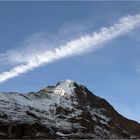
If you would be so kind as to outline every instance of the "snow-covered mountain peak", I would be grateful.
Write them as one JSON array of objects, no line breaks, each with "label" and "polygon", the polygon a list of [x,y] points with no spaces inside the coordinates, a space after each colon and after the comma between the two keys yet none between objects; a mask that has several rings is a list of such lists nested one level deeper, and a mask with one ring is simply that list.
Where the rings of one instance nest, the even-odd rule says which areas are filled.
[{"label": "snow-covered mountain peak", "polygon": [[59,85],[64,84],[68,85],[72,85],[77,82],[75,82],[75,81],[67,79],[68,80],[62,80],[58,82],[57,82],[56,86]]},{"label": "snow-covered mountain peak", "polygon": [[99,138],[103,139],[116,138],[140,138],[140,124],[134,121],[129,120],[124,117],[115,111],[115,110],[106,100],[95,95],[90,91],[85,86],[73,81],[69,80],[57,82],[56,86],[49,86],[37,92],[31,92],[26,94],[14,93],[0,93],[0,139],[6,139],[8,138],[13,139],[17,138],[30,139],[94,139]]},{"label": "snow-covered mountain peak", "polygon": [[63,81],[59,81],[56,85],[54,92],[56,94],[63,96],[72,96],[73,95],[75,86],[74,85],[75,82],[71,80],[67,80]]}]

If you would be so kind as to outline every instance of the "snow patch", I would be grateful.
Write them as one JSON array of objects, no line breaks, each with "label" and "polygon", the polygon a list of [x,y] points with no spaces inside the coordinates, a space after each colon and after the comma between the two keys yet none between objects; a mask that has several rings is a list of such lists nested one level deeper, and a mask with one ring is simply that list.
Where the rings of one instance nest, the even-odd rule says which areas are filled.
[{"label": "snow patch", "polygon": [[64,96],[65,91],[64,90],[62,87],[57,87],[56,89],[55,87],[54,93],[59,95]]},{"label": "snow patch", "polygon": [[56,87],[54,91],[55,94],[63,96],[72,96],[74,92],[74,87],[75,89],[74,84],[74,82],[70,80],[65,80],[67,81],[63,81],[59,82],[59,83]]}]

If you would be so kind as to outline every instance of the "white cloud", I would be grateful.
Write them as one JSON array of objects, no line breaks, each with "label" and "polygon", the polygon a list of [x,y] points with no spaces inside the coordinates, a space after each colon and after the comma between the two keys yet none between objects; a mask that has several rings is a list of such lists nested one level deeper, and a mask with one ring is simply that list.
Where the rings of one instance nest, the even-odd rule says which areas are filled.
[{"label": "white cloud", "polygon": [[[89,51],[90,50],[95,51],[100,48],[102,48],[104,43],[129,32],[140,25],[140,16],[138,13],[137,15],[131,16],[130,15],[122,18],[116,23],[108,28],[106,27],[100,29],[99,32],[94,32],[90,35],[86,35],[82,36],[79,38],[68,42],[64,45],[60,45],[60,46],[51,50],[52,49],[50,49],[46,51],[42,50],[38,51],[38,50],[33,51],[32,55],[29,55],[31,57],[28,57],[28,52],[26,54],[26,50],[24,50],[24,53],[26,57],[22,60],[22,55],[19,55],[18,57],[18,53],[14,56],[10,55],[14,61],[17,60],[20,64],[17,66],[8,71],[0,73],[0,83],[2,83],[7,80],[17,76],[20,74],[25,73],[32,70],[37,67],[51,63],[55,61],[63,58],[72,56],[82,54]],[[46,41],[46,43],[42,43],[41,41],[37,43],[39,48],[42,44],[44,45],[48,45]]]}]

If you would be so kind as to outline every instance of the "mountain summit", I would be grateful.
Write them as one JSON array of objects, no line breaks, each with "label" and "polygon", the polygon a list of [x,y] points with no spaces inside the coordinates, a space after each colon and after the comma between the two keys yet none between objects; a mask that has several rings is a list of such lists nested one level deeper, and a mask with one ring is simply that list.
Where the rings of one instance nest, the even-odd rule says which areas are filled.
[{"label": "mountain summit", "polygon": [[95,95],[84,86],[75,82],[70,80],[61,81],[56,84],[56,86],[49,86],[37,92],[33,92],[25,94],[15,93],[0,93],[0,139],[6,138],[19,139],[17,138],[28,139],[38,139],[42,138],[55,139],[81,139],[112,138],[140,138],[140,124],[134,121],[128,119],[119,114],[106,100]]}]

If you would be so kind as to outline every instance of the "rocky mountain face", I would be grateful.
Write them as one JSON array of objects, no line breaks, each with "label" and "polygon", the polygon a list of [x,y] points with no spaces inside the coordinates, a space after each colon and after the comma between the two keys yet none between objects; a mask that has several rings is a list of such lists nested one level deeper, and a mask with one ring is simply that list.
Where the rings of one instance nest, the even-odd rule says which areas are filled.
[{"label": "rocky mountain face", "polygon": [[69,80],[57,82],[56,86],[49,86],[39,91],[25,94],[15,93],[0,93],[0,138],[2,139],[6,138],[15,139],[41,139],[45,138],[52,139],[82,139],[111,138],[140,138],[140,124],[134,121],[128,119],[119,114],[115,110],[106,100],[95,95],[91,92],[84,86]]}]

